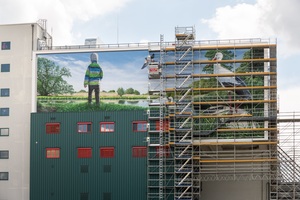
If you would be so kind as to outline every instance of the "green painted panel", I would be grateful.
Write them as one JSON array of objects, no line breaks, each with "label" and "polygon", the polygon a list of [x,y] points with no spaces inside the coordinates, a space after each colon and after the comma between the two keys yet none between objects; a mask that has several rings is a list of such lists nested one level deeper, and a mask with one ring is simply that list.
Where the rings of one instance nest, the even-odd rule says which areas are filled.
[{"label": "green painted panel", "polygon": [[[137,199],[141,200],[147,198],[147,158],[136,158],[132,157],[132,146],[147,146],[146,142],[147,132],[133,132],[132,125],[132,121],[147,121],[147,116],[145,111],[118,111],[116,112],[93,112],[71,113],[33,113],[31,116],[31,144],[30,188],[30,199],[33,200],[61,200],[70,199],[75,200],[86,199],[90,200],[121,199]],[[92,133],[77,133],[77,122],[92,122]],[[92,158],[77,158],[77,147],[92,147]],[[99,122],[115,122],[115,131],[111,133],[100,133],[100,127]],[[60,134],[46,134],[45,123],[60,123]],[[115,147],[114,158],[100,158],[100,147],[109,147]],[[60,148],[60,159],[46,159],[46,149],[51,147]]]}]

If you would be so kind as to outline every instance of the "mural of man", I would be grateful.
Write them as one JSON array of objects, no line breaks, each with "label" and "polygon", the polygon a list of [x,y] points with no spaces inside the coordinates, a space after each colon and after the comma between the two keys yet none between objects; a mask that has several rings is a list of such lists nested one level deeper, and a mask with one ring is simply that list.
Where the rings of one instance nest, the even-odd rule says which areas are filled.
[{"label": "mural of man", "polygon": [[84,85],[85,89],[88,85],[88,103],[91,104],[92,100],[92,92],[95,91],[95,100],[97,105],[99,105],[99,95],[100,91],[99,82],[102,80],[103,76],[103,71],[99,64],[98,63],[98,56],[96,53],[92,53],[90,56],[91,62],[86,71],[84,81]]}]

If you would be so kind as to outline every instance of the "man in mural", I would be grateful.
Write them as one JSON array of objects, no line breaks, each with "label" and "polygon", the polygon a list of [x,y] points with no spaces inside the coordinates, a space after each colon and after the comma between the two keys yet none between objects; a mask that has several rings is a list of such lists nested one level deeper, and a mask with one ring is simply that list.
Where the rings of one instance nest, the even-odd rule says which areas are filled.
[{"label": "man in mural", "polygon": [[101,81],[103,77],[103,73],[102,69],[98,63],[98,56],[96,53],[92,53],[90,56],[91,62],[86,71],[84,81],[84,85],[85,89],[88,85],[88,103],[91,104],[92,100],[92,95],[93,89],[95,92],[95,100],[97,105],[99,105],[99,97],[100,89],[99,85],[100,79]]}]

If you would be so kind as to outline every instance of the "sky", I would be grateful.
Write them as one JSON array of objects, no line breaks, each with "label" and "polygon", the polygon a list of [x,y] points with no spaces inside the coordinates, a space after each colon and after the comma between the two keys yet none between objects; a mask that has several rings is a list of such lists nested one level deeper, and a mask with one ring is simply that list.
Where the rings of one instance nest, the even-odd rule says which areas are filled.
[{"label": "sky", "polygon": [[300,51],[300,0],[189,0],[108,0],[36,0],[0,0],[0,24],[11,24],[36,22],[40,19],[47,19],[47,30],[53,37],[53,45],[73,45],[84,44],[85,38],[98,38],[104,44],[148,42],[159,42],[160,33],[164,35],[164,41],[175,41],[174,31],[176,26],[194,26],[196,30],[196,40],[255,38],[270,38],[277,41],[278,90],[279,106],[280,112],[300,111],[300,83],[298,77],[300,73],[299,61]]}]

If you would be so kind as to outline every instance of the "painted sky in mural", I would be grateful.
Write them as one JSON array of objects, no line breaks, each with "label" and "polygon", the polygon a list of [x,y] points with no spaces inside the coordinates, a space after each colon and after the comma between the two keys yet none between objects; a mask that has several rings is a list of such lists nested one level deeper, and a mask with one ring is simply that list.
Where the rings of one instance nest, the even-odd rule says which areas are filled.
[{"label": "painted sky in mural", "polygon": [[[99,59],[98,63],[101,65],[104,75],[102,80],[100,84],[100,91],[105,91],[116,90],[121,87],[125,89],[132,88],[139,91],[142,94],[148,92],[147,83],[147,69],[141,70],[141,66],[143,65],[145,57],[148,55],[148,51],[117,51],[115,52],[97,52]],[[61,68],[64,67],[70,70],[72,76],[64,78],[68,83],[73,86],[75,92],[82,90],[87,90],[83,85],[84,78],[85,72],[87,68],[90,63],[90,54],[93,52],[82,52],[78,53],[60,53],[38,55],[38,58],[45,58],[52,61]]]}]

